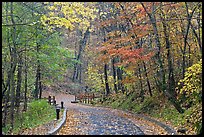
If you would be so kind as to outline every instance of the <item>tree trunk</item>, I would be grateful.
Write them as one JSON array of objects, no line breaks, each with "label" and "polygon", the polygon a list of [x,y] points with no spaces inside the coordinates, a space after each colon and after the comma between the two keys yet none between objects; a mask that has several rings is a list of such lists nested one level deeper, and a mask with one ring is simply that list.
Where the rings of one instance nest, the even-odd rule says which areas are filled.
[{"label": "tree trunk", "polygon": [[174,96],[171,95],[167,92],[165,92],[165,94],[168,98],[169,100],[173,105],[179,113],[184,113],[184,111]]},{"label": "tree trunk", "polygon": [[185,76],[186,62],[186,56],[185,58],[186,54],[186,50],[187,44],[188,35],[190,27],[192,17],[195,10],[197,6],[195,6],[190,15],[189,12],[188,6],[186,1],[185,3],[187,15],[188,23],[186,27],[186,32],[184,38],[184,48],[182,52],[183,54],[182,70],[182,78],[183,80]]},{"label": "tree trunk", "polygon": [[139,69],[138,67],[138,73],[140,74],[138,74],[140,85],[140,89],[141,87],[140,91],[140,95],[139,95],[141,98],[141,102],[145,101],[144,100],[144,91],[143,86],[141,73],[140,66],[138,64]]},{"label": "tree trunk", "polygon": [[[40,66],[39,62],[40,64],[39,58],[38,60],[37,58],[37,63],[36,76],[35,85],[35,89],[34,98],[37,99],[38,99],[39,91],[39,76],[40,70]],[[37,44],[37,54],[39,54],[39,46],[41,45]],[[36,57],[38,58],[38,56]]]},{"label": "tree trunk", "polygon": [[21,88],[22,74],[22,66],[23,64],[22,59],[20,54],[19,57],[18,69],[17,72],[18,70],[17,77],[17,81],[16,96],[16,105],[15,105],[17,108],[17,115],[19,112],[20,102]]},{"label": "tree trunk", "polygon": [[156,56],[155,56],[158,61],[159,66],[160,68],[160,72],[156,72],[159,74],[160,80],[161,81],[163,82],[161,83],[160,81],[159,83],[163,84],[161,85],[162,89],[162,91],[164,91],[166,87],[165,76],[164,68],[163,65],[162,60],[160,55],[161,45],[158,32],[156,21],[155,12],[154,12],[156,7],[155,6],[153,2],[152,10],[152,14],[149,13],[143,3],[141,1],[141,4],[148,16],[152,25],[154,34],[155,34],[155,39],[157,47],[157,51]]},{"label": "tree trunk", "polygon": [[[13,2],[11,2],[11,8],[10,6],[11,16],[11,21],[13,25],[13,29],[12,38],[13,46],[14,47],[10,48],[11,64],[11,70],[10,74],[11,73],[10,77],[11,81],[10,83],[11,93],[11,109],[10,113],[11,119],[11,130],[13,130],[14,124],[14,111],[15,113],[14,109],[15,105],[14,107],[15,97],[15,77],[14,79],[15,74],[15,70],[17,62],[16,59],[17,59],[16,46],[16,30],[15,23],[13,15]],[[13,73],[12,71],[13,69]]]},{"label": "tree trunk", "polygon": [[2,118],[2,127],[5,127],[7,123],[6,120],[7,120],[8,110],[9,94],[10,94],[10,85],[9,85],[6,96],[5,95],[5,100],[3,108],[4,110],[4,116]]},{"label": "tree trunk", "polygon": [[[197,37],[199,45],[201,54],[202,54],[202,38],[201,40],[202,31],[201,33],[202,28],[202,24],[201,17],[202,17],[201,13],[202,11],[201,10],[203,9],[199,9],[198,17],[197,21],[198,25],[198,39]],[[202,3],[199,3],[199,8],[202,8]]]},{"label": "tree trunk", "polygon": [[39,84],[38,79],[38,68],[37,66],[36,74],[35,87],[34,98],[37,99],[38,97],[39,89],[38,82]]},{"label": "tree trunk", "polygon": [[82,83],[82,64],[80,64],[79,67],[80,67],[79,72],[79,83]]},{"label": "tree trunk", "polygon": [[11,117],[11,129],[13,129],[14,123],[14,111],[15,113],[14,109],[15,105],[14,107],[15,99],[15,86],[14,73],[12,73],[11,76],[11,81],[10,85],[11,89],[11,108],[10,106],[11,110],[10,109]]},{"label": "tree trunk", "polygon": [[124,95],[124,90],[125,92],[122,82],[122,73],[123,73],[121,69],[119,68],[117,68],[118,84],[118,90],[121,90]]},{"label": "tree trunk", "polygon": [[114,90],[117,95],[117,90],[116,77],[116,69],[114,65],[115,63],[115,58],[113,58],[112,61],[112,67],[113,71],[114,85]]},{"label": "tree trunk", "polygon": [[[15,70],[12,70],[16,68],[12,65],[12,61],[11,59],[11,64],[10,68],[7,73],[7,81],[4,89],[2,93],[2,97],[4,97],[5,92],[6,93],[4,105],[4,116],[2,122],[2,127],[5,127],[7,123],[6,119],[7,120],[8,105],[10,97],[10,81],[11,75],[14,71]],[[10,56],[12,55],[11,52],[12,51],[11,48],[9,40],[9,32],[7,29],[7,43],[10,50]],[[9,5],[8,1],[6,4],[6,15],[8,15]],[[8,25],[8,16],[6,16],[6,22]]]},{"label": "tree trunk", "polygon": [[105,64],[104,67],[104,76],[105,82],[106,92],[106,96],[109,95],[110,91],[108,81],[107,68],[107,64]]},{"label": "tree trunk", "polygon": [[27,53],[26,44],[25,46],[25,69],[24,67],[25,74],[25,78],[24,85],[25,89],[24,94],[24,109],[22,110],[27,111],[27,67],[28,69],[27,62]]},{"label": "tree trunk", "polygon": [[145,74],[147,84],[150,96],[152,96],[152,92],[149,80],[148,78],[146,66],[144,60],[143,62],[143,66]]},{"label": "tree trunk", "polygon": [[39,63],[38,65],[39,69],[38,67],[39,70],[38,75],[39,82],[38,80],[39,84],[39,99],[41,99],[42,95],[42,80],[41,75],[42,77],[41,72],[41,68]]},{"label": "tree trunk", "polygon": [[[202,55],[202,43],[200,38],[196,32],[196,31],[193,25],[192,24],[191,22],[190,26],[191,24],[191,28],[193,32],[193,33],[195,36],[198,42],[198,44]],[[199,26],[198,29],[200,29]]]},{"label": "tree trunk", "polygon": [[77,68],[76,71],[77,69],[75,79],[76,80],[80,79],[79,78],[80,73],[79,75],[80,71],[80,64],[77,64]]},{"label": "tree trunk", "polygon": [[[76,61],[81,61],[81,57],[84,49],[85,49],[86,44],[90,36],[90,30],[89,32],[90,27],[89,26],[84,34],[84,36],[80,43],[79,48],[79,50],[78,55],[76,59],[78,60]],[[74,66],[74,71],[72,79],[73,82],[78,79],[78,75],[80,74],[78,74],[80,70],[79,69],[80,65],[79,67],[79,63],[76,63]]]},{"label": "tree trunk", "polygon": [[163,11],[161,10],[160,18],[161,18],[164,31],[163,29],[163,31],[165,36],[165,40],[167,52],[168,66],[168,70],[169,74],[168,79],[167,91],[172,95],[175,96],[175,90],[174,92],[175,86],[175,82],[174,78],[173,67],[171,53],[171,47],[169,39],[169,36],[167,30],[167,25],[165,19],[162,17],[165,17]]}]

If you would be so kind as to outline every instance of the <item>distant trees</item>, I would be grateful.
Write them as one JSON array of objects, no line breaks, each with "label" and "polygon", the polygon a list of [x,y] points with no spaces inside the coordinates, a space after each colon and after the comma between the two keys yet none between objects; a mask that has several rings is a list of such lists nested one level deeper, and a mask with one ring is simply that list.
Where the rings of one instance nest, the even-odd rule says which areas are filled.
[{"label": "distant trees", "polygon": [[45,4],[48,11],[48,14],[43,16],[42,17],[43,24],[48,28],[48,30],[52,31],[52,29],[59,28],[66,29],[70,32],[71,31],[75,31],[78,33],[74,36],[78,37],[77,41],[79,42],[78,46],[75,45],[75,57],[74,57],[76,61],[74,65],[74,69],[72,79],[73,82],[80,82],[81,84],[82,78],[81,80],[82,70],[82,64],[81,66],[83,52],[88,41],[90,36],[91,24],[95,17],[96,8],[94,7],[95,3],[83,3],[63,2],[46,2]]}]

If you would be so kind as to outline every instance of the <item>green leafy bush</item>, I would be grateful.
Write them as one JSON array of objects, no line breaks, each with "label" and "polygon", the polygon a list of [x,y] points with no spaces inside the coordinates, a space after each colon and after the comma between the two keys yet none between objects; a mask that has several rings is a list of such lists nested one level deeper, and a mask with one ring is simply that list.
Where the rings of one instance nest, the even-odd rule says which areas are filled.
[{"label": "green leafy bush", "polygon": [[202,128],[202,60],[199,61],[199,62],[195,64],[188,68],[187,69],[184,79],[180,80],[178,84],[180,86],[180,90],[178,86],[177,89],[178,93],[178,98],[183,101],[182,103],[185,108],[189,110],[186,111],[189,111],[189,115],[186,115],[185,118],[186,120],[184,124],[187,127],[193,131],[197,133],[200,133]]},{"label": "green leafy bush", "polygon": [[[14,128],[12,132],[14,133],[12,134],[16,134],[20,131],[29,128],[33,128],[39,125],[44,124],[51,121],[55,119],[56,115],[55,109],[54,107],[49,105],[46,100],[36,100],[28,104],[28,110],[25,112],[20,113],[20,114],[15,116]],[[2,129],[4,133],[8,133],[10,126],[9,123],[6,127],[2,128]],[[9,134],[11,134],[10,132]]]},{"label": "green leafy bush", "polygon": [[[201,101],[202,99],[202,60],[201,60],[196,64],[192,65],[191,67],[187,68],[187,71],[185,73],[185,77],[178,82],[178,87],[176,88],[180,96],[178,97],[182,97],[185,96],[186,102],[189,103],[190,101],[194,103],[192,104],[195,104]],[[180,90],[179,88],[180,86]]]}]

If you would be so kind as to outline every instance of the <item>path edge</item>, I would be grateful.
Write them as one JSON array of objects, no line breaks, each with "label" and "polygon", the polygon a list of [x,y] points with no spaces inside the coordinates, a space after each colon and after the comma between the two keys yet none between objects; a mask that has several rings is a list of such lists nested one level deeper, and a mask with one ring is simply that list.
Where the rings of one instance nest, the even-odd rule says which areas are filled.
[{"label": "path edge", "polygon": [[63,117],[60,123],[53,129],[48,132],[47,135],[55,135],[61,128],[65,123],[66,121],[66,116],[67,108],[65,108],[63,113]]}]

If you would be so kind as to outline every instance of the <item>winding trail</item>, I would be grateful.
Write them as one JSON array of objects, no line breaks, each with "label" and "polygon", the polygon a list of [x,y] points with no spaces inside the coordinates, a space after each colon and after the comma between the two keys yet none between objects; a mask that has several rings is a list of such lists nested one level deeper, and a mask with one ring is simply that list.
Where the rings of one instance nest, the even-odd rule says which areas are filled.
[{"label": "winding trail", "polygon": [[142,135],[144,134],[138,126],[137,126],[129,120],[125,118],[115,115],[109,110],[104,108],[88,107],[79,106],[78,105],[77,110],[82,114],[77,117],[81,120],[79,121],[85,121],[83,122],[82,122],[76,127],[80,130],[84,132],[84,134],[89,135],[108,135],[106,134],[115,135]]},{"label": "winding trail", "polygon": [[[70,102],[74,100],[74,96],[69,94],[62,93],[44,92],[42,96],[47,97],[48,95],[55,96],[57,104],[58,104],[62,101],[64,102],[64,106],[68,109],[67,114],[68,120],[66,120],[66,124],[60,129],[58,134],[84,135],[140,135],[149,134],[153,135],[158,134],[166,134],[164,130],[160,127],[151,123],[145,122],[131,114],[115,109],[100,107],[89,106],[76,103],[72,103]],[[74,128],[77,130],[72,130],[70,129]],[[74,122],[72,122],[73,120],[74,118]]]}]

